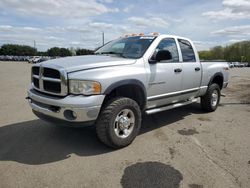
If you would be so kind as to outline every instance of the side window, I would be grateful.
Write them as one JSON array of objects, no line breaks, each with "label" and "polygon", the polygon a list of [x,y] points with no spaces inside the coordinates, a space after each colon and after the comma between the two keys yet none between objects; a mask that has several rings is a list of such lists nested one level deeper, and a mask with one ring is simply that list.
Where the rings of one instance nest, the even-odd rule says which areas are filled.
[{"label": "side window", "polygon": [[183,58],[183,62],[196,62],[195,54],[193,49],[192,46],[189,41],[181,39],[178,39],[178,40],[181,50]]},{"label": "side window", "polygon": [[164,39],[160,42],[156,48],[156,52],[160,51],[161,50],[168,50],[170,53],[172,57],[173,58],[164,62],[179,62],[179,58],[178,51],[176,43],[174,39],[168,38],[170,39]]}]

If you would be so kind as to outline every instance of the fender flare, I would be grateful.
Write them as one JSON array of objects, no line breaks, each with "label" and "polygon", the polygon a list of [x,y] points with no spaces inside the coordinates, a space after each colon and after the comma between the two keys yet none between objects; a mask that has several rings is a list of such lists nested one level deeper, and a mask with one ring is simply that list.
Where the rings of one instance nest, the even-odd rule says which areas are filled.
[{"label": "fender flare", "polygon": [[144,85],[141,81],[134,79],[129,79],[125,80],[122,80],[114,83],[109,86],[104,92],[105,96],[106,95],[110,94],[113,90],[119,87],[128,85],[132,85],[136,86],[142,90],[142,91],[143,92],[138,94],[141,95],[142,99],[142,108],[144,108],[146,106],[147,102],[147,93],[146,89]]},{"label": "fender flare", "polygon": [[103,94],[107,95],[109,94],[115,89],[121,86],[131,85],[135,85],[139,87],[143,92],[144,101],[146,104],[147,98],[147,94],[146,89],[143,83],[140,81],[136,79],[125,79],[127,80],[122,80],[114,83],[112,84],[107,88],[106,89],[103,93]]},{"label": "fender flare", "polygon": [[215,77],[218,76],[222,77],[222,85],[224,81],[224,77],[222,73],[220,72],[215,73],[212,77],[211,77],[209,82],[208,85],[208,86],[211,85]]}]

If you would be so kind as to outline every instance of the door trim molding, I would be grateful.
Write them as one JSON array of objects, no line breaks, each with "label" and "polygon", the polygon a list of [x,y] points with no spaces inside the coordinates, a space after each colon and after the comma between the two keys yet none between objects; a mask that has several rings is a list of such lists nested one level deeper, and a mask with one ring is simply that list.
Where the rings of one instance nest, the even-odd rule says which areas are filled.
[{"label": "door trim molding", "polygon": [[159,95],[156,95],[148,97],[147,98],[148,101],[152,101],[166,98],[171,97],[177,96],[190,93],[193,92],[195,92],[199,90],[200,88],[198,87],[196,88],[194,88],[180,91],[168,93]]}]

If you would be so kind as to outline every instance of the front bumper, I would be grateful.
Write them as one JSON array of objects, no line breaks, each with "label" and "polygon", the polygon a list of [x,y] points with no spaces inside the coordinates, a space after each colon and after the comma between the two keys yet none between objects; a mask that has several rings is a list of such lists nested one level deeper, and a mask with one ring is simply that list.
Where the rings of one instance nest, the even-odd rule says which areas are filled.
[{"label": "front bumper", "polygon": [[46,95],[36,91],[33,89],[28,90],[28,100],[31,107],[34,112],[37,112],[46,116],[62,120],[69,122],[88,122],[96,120],[99,114],[103,100],[104,100],[105,96],[103,95],[84,96],[80,95],[77,96],[73,95],[69,95],[63,98]]}]

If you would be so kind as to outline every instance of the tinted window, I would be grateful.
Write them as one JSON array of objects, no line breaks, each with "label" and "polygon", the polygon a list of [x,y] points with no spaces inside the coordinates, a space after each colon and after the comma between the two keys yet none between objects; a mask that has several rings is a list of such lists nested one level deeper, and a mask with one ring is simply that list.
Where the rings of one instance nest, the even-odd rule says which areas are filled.
[{"label": "tinted window", "polygon": [[181,50],[183,58],[183,62],[196,62],[194,51],[191,44],[187,40],[179,39],[178,40]]},{"label": "tinted window", "polygon": [[170,53],[172,57],[173,58],[164,62],[179,62],[179,57],[176,43],[174,39],[170,39],[170,38],[168,39],[163,39],[159,44],[156,49],[156,52],[162,50],[168,50]]}]

